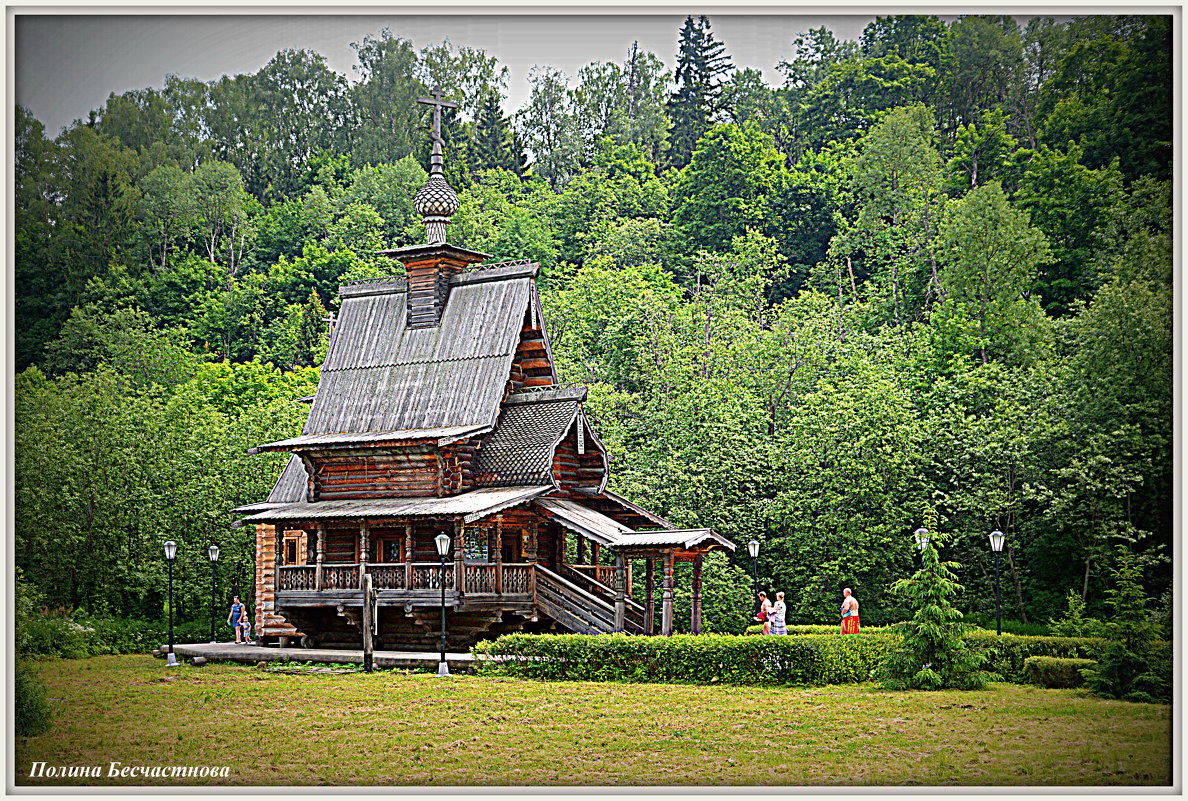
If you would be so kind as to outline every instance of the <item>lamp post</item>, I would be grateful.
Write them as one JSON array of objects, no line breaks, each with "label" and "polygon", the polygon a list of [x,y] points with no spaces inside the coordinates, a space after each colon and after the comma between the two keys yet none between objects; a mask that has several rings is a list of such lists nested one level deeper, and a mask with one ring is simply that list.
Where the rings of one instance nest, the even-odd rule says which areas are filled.
[{"label": "lamp post", "polygon": [[451,540],[448,534],[438,534],[434,541],[440,560],[441,612],[441,625],[440,658],[437,673],[437,677],[450,676],[446,655],[446,557],[450,550]]},{"label": "lamp post", "polygon": [[168,604],[169,608],[168,625],[169,650],[167,656],[166,667],[179,667],[174,651],[173,616],[173,566],[176,555],[177,547],[176,543],[168,540],[164,545],[165,556],[168,564]]},{"label": "lamp post", "polygon": [[996,604],[997,634],[1000,636],[1002,632],[1001,621],[1000,585],[999,562],[999,555],[1003,547],[1005,539],[1005,534],[999,530],[995,530],[989,534],[990,543],[995,557],[995,594]]},{"label": "lamp post", "polygon": [[212,569],[212,585],[210,614],[211,624],[211,645],[216,643],[216,611],[217,562],[220,550],[217,545],[213,544],[207,548],[207,554],[210,560]]},{"label": "lamp post", "polygon": [[914,532],[915,540],[920,550],[924,551],[927,547],[930,540],[930,533],[928,529],[921,527]]},{"label": "lamp post", "polygon": [[753,561],[753,596],[755,600],[755,609],[754,614],[757,616],[759,608],[757,566],[757,561],[760,545],[758,541],[753,539],[747,543],[748,552]]}]

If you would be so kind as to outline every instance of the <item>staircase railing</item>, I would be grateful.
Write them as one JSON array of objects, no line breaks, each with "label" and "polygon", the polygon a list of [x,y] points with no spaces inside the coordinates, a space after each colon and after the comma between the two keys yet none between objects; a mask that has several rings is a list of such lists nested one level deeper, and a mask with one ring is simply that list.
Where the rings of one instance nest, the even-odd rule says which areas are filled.
[{"label": "staircase railing", "polygon": [[[573,582],[537,564],[536,568],[537,602],[546,613],[573,629],[605,633],[615,632],[615,609],[613,604],[584,589]],[[637,633],[643,629],[629,615],[624,622],[625,630]]]},{"label": "staircase railing", "polygon": [[[562,565],[561,576],[589,592],[602,598],[613,605],[615,597],[615,593],[613,589],[593,578],[587,574],[576,569],[574,565],[566,563]],[[644,628],[644,606],[628,597],[625,597],[625,614],[628,621],[641,633]],[[632,626],[628,626],[629,631]]]}]

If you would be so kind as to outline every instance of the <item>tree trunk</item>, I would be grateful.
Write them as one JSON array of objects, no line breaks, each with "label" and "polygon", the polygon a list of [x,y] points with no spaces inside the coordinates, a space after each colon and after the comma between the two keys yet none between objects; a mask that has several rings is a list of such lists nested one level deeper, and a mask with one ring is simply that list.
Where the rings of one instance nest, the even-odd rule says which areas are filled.
[{"label": "tree trunk", "polygon": [[1029,623],[1024,606],[1021,591],[1021,586],[1018,573],[1015,562],[1013,558],[1013,549],[1008,546],[1007,550],[1009,563],[1011,570],[1016,596],[1017,606],[1023,623]]}]

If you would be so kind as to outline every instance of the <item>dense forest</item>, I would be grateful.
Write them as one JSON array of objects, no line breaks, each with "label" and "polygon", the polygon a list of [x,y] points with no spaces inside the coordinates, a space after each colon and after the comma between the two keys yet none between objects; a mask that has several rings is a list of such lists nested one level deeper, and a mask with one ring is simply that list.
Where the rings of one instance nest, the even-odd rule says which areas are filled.
[{"label": "dense forest", "polygon": [[1118,543],[1138,559],[1152,607],[1170,615],[1172,564],[1172,17],[1043,18],[880,16],[852,42],[819,27],[790,42],[774,87],[755,69],[737,69],[705,16],[685,19],[675,55],[643,52],[625,36],[623,62],[591,63],[570,77],[548,66],[533,69],[528,103],[505,116],[506,70],[488,53],[444,43],[419,50],[388,29],[355,42],[357,76],[335,74],[317,52],[282,50],[258,72],[204,82],[168,75],[163,86],[123,93],[53,137],[25,109],[15,109],[15,437],[17,565],[51,605],[150,619],[163,615],[163,540],[180,542],[178,613],[191,620],[205,615],[211,569],[202,549],[220,543],[223,590],[251,593],[255,535],[232,527],[228,508],[266,497],[284,457],[245,455],[247,447],[300,433],[341,281],[400,272],[375,250],[425,241],[411,202],[429,167],[428,109],[414,101],[438,83],[460,107],[444,116],[446,175],[462,198],[449,241],[502,258],[540,261],[541,293],[562,378],[590,386],[588,407],[612,455],[612,489],[687,527],[711,527],[740,544],[737,554],[708,561],[705,612],[709,629],[735,631],[747,623],[752,569],[742,543],[760,540],[759,583],[788,593],[791,621],[834,621],[842,587],[852,587],[870,623],[891,622],[903,613],[888,587],[918,562],[911,534],[932,513],[952,539],[945,557],[961,563],[959,607],[977,616],[994,613],[994,563],[987,532],[1006,531],[1002,578],[1005,617],[1036,623],[1061,615],[1072,592],[1100,611]]}]

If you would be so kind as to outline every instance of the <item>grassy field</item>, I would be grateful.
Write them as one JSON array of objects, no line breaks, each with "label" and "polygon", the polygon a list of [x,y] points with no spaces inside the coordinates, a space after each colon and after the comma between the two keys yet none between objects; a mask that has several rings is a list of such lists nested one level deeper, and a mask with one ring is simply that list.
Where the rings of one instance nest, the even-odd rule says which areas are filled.
[{"label": "grassy field", "polygon": [[538,682],[469,676],[441,679],[425,674],[282,675],[242,665],[186,666],[167,674],[162,662],[143,656],[44,661],[40,667],[58,716],[48,735],[16,739],[16,784],[179,784],[173,779],[29,779],[30,766],[38,760],[53,766],[131,764],[231,766],[230,779],[185,780],[179,783],[253,785],[1164,785],[1171,784],[1171,708],[1103,700],[1068,691],[999,684],[986,691],[892,693],[865,686],[762,689],[757,688]]}]

